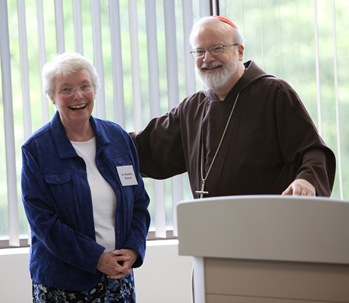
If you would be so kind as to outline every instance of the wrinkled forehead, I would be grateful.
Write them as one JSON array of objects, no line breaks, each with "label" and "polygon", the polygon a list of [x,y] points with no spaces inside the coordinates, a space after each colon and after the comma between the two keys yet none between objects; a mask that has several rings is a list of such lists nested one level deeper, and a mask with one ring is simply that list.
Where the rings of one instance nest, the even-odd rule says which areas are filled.
[{"label": "wrinkled forehead", "polygon": [[196,48],[197,47],[201,47],[210,45],[223,44],[227,44],[232,43],[232,41],[234,34],[233,28],[229,25],[217,19],[209,19],[204,22],[200,23],[193,29],[192,36],[192,47]]},{"label": "wrinkled forehead", "polygon": [[58,74],[54,79],[55,86],[60,85],[74,85],[86,82],[91,82],[91,77],[89,71],[85,69],[81,68],[80,69],[74,70],[70,70],[69,72],[65,73]]}]

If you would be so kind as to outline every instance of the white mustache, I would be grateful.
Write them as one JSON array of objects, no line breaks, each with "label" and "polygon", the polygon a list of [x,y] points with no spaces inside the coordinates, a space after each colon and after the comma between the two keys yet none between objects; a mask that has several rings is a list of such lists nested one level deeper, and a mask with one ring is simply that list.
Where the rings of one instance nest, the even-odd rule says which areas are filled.
[{"label": "white mustache", "polygon": [[214,61],[210,62],[203,62],[203,64],[201,66],[202,69],[210,69],[218,67],[224,65],[221,62],[217,61]]}]

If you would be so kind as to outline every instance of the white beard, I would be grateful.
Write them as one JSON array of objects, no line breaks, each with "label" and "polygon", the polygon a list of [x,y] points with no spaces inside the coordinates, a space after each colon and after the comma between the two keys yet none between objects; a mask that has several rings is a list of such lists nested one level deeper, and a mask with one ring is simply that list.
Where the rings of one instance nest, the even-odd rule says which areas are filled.
[{"label": "white beard", "polygon": [[[231,72],[230,67],[226,66],[225,66],[221,63],[217,61],[212,61],[214,62],[207,63],[203,63],[201,67],[197,68],[197,72],[202,81],[208,88],[215,89],[219,88],[225,85],[229,80],[231,76]],[[202,71],[202,68],[210,68],[219,67],[217,66],[221,66],[224,68],[216,72],[210,74],[206,74],[206,73]]]}]

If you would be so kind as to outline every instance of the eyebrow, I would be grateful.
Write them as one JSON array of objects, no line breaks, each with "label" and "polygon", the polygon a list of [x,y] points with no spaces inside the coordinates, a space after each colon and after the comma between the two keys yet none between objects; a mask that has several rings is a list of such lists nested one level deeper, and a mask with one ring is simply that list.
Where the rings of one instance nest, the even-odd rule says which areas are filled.
[{"label": "eyebrow", "polygon": [[[80,85],[84,84],[88,83],[86,84],[91,84],[92,86],[92,82],[89,80],[83,80],[77,84]],[[62,82],[64,83],[59,84],[59,86],[73,86],[72,84],[67,82]]]}]

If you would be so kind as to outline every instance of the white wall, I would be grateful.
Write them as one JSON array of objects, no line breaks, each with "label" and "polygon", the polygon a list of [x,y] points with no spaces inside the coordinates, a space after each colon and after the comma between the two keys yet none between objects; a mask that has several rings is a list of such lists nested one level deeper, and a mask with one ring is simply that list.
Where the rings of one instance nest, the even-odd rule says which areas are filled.
[{"label": "white wall", "polygon": [[[149,241],[147,244],[147,252],[145,261],[142,267],[135,270],[135,278],[137,299],[137,303],[191,303],[191,281],[192,257],[178,256],[178,242],[175,240],[165,240],[163,241]],[[19,303],[31,303],[31,282],[28,270],[28,249],[0,249],[0,302]]]}]

